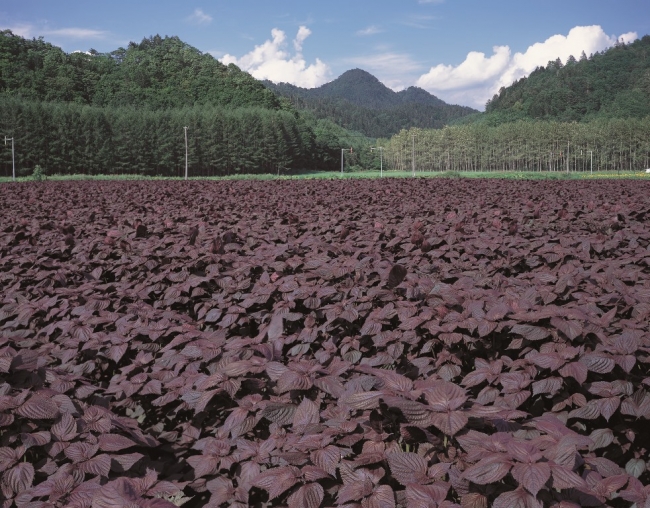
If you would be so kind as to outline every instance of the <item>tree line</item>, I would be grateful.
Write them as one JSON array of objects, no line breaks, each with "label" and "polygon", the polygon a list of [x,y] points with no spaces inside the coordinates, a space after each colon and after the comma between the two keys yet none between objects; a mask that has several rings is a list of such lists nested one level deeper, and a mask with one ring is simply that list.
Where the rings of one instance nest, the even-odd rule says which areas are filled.
[{"label": "tree line", "polygon": [[588,123],[545,121],[518,121],[490,127],[484,124],[474,124],[450,126],[437,130],[412,129],[403,131],[389,139],[377,141],[384,146],[384,165],[387,169],[411,170],[414,162],[417,171],[590,171],[635,171],[650,168],[650,116],[640,119],[597,119]]},{"label": "tree line", "polygon": [[[15,138],[15,163],[20,173],[30,174],[38,164],[48,174],[126,174],[182,176],[185,169],[184,127],[188,126],[188,161],[191,176],[216,176],[243,173],[280,173],[298,169],[336,170],[339,166],[341,146],[354,147],[352,157],[348,156],[345,165],[360,165],[359,158],[368,144],[367,138],[347,131],[326,120],[319,120],[290,111],[265,109],[260,107],[229,108],[207,105],[170,109],[98,107],[77,104],[28,101],[16,97],[0,101],[0,132]],[[10,145],[0,145],[0,175],[9,176],[12,172]]]}]

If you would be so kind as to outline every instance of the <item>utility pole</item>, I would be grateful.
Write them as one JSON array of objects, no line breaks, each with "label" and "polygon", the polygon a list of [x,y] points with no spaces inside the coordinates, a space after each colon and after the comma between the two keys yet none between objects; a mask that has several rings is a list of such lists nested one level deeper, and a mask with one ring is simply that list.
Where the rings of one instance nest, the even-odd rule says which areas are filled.
[{"label": "utility pole", "polygon": [[189,179],[188,178],[188,144],[187,131],[188,127],[186,126],[184,127],[185,141],[185,180]]},{"label": "utility pole", "polygon": [[383,147],[371,147],[371,152],[377,149],[380,151],[380,177],[383,177]]},{"label": "utility pole", "polygon": [[15,173],[15,167],[14,146],[14,137],[8,139],[6,135],[5,137],[5,144],[6,146],[8,140],[11,140],[12,154],[12,181],[16,182],[15,181],[16,176]]},{"label": "utility pole", "polygon": [[593,151],[589,151],[590,153],[590,172],[592,176],[593,174]]},{"label": "utility pole", "polygon": [[344,171],[344,152],[349,151],[351,154],[353,151],[352,147],[348,149],[341,149],[341,175],[343,175]]},{"label": "utility pole", "polygon": [[569,152],[570,142],[567,142],[567,173],[569,173],[570,156]]},{"label": "utility pole", "polygon": [[412,136],[412,176],[415,177],[415,133],[413,133]]}]

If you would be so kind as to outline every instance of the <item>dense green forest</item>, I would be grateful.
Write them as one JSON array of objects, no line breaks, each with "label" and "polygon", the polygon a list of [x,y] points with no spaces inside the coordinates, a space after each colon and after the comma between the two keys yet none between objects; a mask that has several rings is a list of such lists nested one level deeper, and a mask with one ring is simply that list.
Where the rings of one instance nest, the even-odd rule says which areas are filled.
[{"label": "dense green forest", "polygon": [[538,68],[527,77],[519,80],[508,87],[504,88],[487,103],[485,118],[474,118],[483,121],[499,123],[520,119],[542,119],[562,121],[588,121],[599,118],[642,118],[650,115],[650,35],[629,44],[619,43],[615,47],[588,57],[583,53],[579,59],[570,57],[564,66],[559,59],[549,62],[547,66]]},{"label": "dense green forest", "polygon": [[424,90],[414,86],[399,92],[395,92],[381,83],[377,78],[360,69],[354,69],[344,73],[338,78],[317,88],[311,89],[302,88],[286,83],[275,84],[264,80],[265,85],[280,96],[287,98],[296,109],[310,111],[318,118],[330,120],[346,128],[361,132],[370,137],[388,137],[410,127],[427,128],[441,128],[453,120],[478,112],[472,108],[447,104]]},{"label": "dense green forest", "polygon": [[[353,168],[370,162],[363,158],[370,140],[310,114],[297,112],[286,100],[278,98],[258,81],[234,65],[226,65],[173,37],[151,37],[109,53],[66,53],[40,38],[29,40],[5,31],[0,33],[0,134],[15,138],[18,173],[30,173],[37,164],[49,174],[68,174],[79,173],[177,175],[184,173],[185,160],[184,127],[188,127],[189,163],[192,175],[215,175],[287,171],[293,169],[338,169],[342,147],[354,147],[353,153],[347,155],[346,165]],[[0,175],[11,175],[11,150],[4,144],[0,150]]]},{"label": "dense green forest", "polygon": [[[21,174],[30,174],[37,164],[45,169],[47,174],[135,174],[169,176],[182,176],[185,169],[184,126],[188,127],[189,172],[191,176],[215,176],[242,173],[285,173],[303,168],[332,170],[340,167],[341,146],[353,147],[353,154],[346,154],[347,170],[374,164],[369,151],[367,138],[345,130],[326,120],[318,120],[289,111],[264,109],[260,107],[228,108],[209,105],[167,109],[120,107],[96,107],[77,104],[27,101],[17,98],[6,98],[0,102],[0,130],[16,137],[16,166]],[[11,149],[3,145],[1,176],[11,175]]]},{"label": "dense green forest", "polygon": [[271,109],[281,109],[280,100],[259,82],[234,65],[225,66],[209,54],[205,54],[183,42],[179,38],[154,36],[109,53],[100,54],[93,50],[86,53],[77,52],[68,54],[40,38],[31,40],[16,36],[7,30],[0,33],[0,93],[29,100],[51,102],[68,102],[105,107],[147,107],[156,109],[183,107],[205,104],[217,106],[238,107],[258,106]]},{"label": "dense green forest", "polygon": [[379,140],[384,148],[384,164],[387,169],[411,170],[415,161],[416,171],[559,171],[638,171],[650,167],[650,116],[642,119],[630,119],[602,118],[587,122],[528,121],[522,120],[491,126],[477,123],[457,126],[450,126],[436,130],[405,130],[388,140]]}]

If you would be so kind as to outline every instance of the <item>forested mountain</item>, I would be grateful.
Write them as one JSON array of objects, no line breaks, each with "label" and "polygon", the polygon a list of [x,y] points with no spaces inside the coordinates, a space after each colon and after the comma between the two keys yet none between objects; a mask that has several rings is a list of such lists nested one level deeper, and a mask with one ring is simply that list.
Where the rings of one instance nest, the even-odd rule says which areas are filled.
[{"label": "forested mountain", "polygon": [[[14,137],[16,164],[19,174],[28,174],[39,164],[48,174],[57,173],[181,175],[184,171],[185,155],[184,127],[188,127],[190,175],[214,175],[286,171],[290,169],[338,169],[342,147],[355,147],[354,152],[346,156],[348,166],[361,164],[368,141],[363,135],[347,131],[329,121],[296,111],[286,99],[280,99],[258,81],[234,65],[225,65],[174,37],[150,37],[108,53],[67,53],[40,38],[28,40],[7,31],[0,31],[0,136]],[[0,175],[12,175],[11,149],[3,144],[0,148]]]},{"label": "forested mountain", "polygon": [[329,119],[344,127],[361,132],[372,137],[388,137],[402,130],[413,127],[424,128],[440,128],[457,118],[477,112],[471,108],[447,104],[424,90],[414,87],[398,92],[394,92],[369,73],[360,69],[354,69],[344,73],[335,80],[313,89],[305,89],[286,83],[275,84],[268,81],[263,81],[267,87],[279,95],[288,98],[296,108],[313,112],[316,117]]},{"label": "forested mountain", "polygon": [[143,39],[140,44],[132,42],[127,47],[101,54],[91,49],[88,53],[77,52],[68,54],[40,38],[31,40],[16,36],[7,30],[0,32],[0,93],[30,100],[68,102],[98,106],[132,106],[156,108],[169,108],[207,104],[232,107],[251,106],[280,109],[280,101],[258,81],[234,65],[225,66],[214,58],[183,42],[177,37],[165,37],[155,36]]},{"label": "forested mountain", "polygon": [[526,78],[522,78],[507,88],[503,88],[486,105],[486,118],[479,118],[480,121],[509,121],[515,119],[543,119],[563,121],[587,121],[597,118],[641,118],[650,115],[650,35],[629,44],[619,43],[615,47],[588,57],[583,53],[578,60],[572,57],[563,65],[560,60],[550,61],[546,67],[539,67]]}]

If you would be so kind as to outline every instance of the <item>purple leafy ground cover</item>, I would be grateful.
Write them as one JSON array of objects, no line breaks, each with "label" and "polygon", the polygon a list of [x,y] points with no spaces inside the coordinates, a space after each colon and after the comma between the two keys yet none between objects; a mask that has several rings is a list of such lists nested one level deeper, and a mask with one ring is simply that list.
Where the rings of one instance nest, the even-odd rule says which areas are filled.
[{"label": "purple leafy ground cover", "polygon": [[291,507],[507,507],[650,506],[649,448],[650,385],[650,185],[636,181],[540,182],[393,179],[377,181],[223,182],[52,182],[0,187],[0,494],[1,506],[48,507],[286,506]]}]

